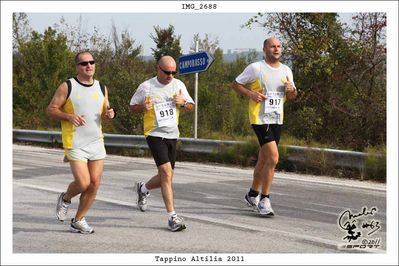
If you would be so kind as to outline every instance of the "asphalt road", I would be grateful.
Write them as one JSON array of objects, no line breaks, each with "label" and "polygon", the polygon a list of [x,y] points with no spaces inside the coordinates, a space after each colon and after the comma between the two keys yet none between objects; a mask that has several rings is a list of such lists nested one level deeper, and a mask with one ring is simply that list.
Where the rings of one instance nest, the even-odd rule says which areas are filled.
[{"label": "asphalt road", "polygon": [[[277,215],[271,218],[261,217],[244,205],[243,197],[251,183],[252,170],[220,165],[183,162],[176,162],[174,185],[176,211],[185,218],[187,230],[173,233],[167,230],[167,216],[159,190],[151,192],[148,212],[141,212],[136,208],[134,186],[137,181],[145,181],[157,172],[152,158],[137,158],[108,155],[101,186],[96,200],[86,218],[89,224],[95,228],[95,233],[90,236],[68,232],[69,220],[60,223],[55,217],[55,207],[58,194],[66,189],[72,178],[68,163],[62,163],[63,151],[58,149],[50,149],[19,145],[13,145],[13,238],[12,249],[14,254],[37,253],[83,253],[151,254],[152,263],[163,264],[156,256],[161,254],[244,254],[303,253],[307,254],[332,253],[386,253],[386,189],[385,184],[276,172],[270,200]],[[68,214],[71,219],[76,211],[78,200],[77,196],[73,201]],[[339,220],[344,228],[339,228]],[[224,262],[229,258],[223,257]]]}]

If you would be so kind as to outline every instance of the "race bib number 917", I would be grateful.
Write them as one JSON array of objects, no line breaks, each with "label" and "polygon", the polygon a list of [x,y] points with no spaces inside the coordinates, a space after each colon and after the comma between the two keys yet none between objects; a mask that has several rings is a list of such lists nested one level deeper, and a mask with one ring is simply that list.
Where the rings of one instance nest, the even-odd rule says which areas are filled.
[{"label": "race bib number 917", "polygon": [[280,114],[283,112],[284,92],[267,92],[266,94],[267,98],[265,101],[265,113],[271,113],[275,112],[279,114]]},{"label": "race bib number 917", "polygon": [[171,126],[176,125],[176,106],[174,102],[172,101],[168,101],[166,102],[158,103],[154,104],[154,108],[157,122],[158,126],[162,127],[163,126]]}]

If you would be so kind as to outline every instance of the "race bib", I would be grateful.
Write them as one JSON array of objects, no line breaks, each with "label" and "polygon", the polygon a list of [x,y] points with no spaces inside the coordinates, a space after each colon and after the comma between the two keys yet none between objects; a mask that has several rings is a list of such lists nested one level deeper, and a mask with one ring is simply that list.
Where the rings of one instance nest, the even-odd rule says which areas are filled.
[{"label": "race bib", "polygon": [[267,98],[265,101],[265,113],[276,113],[280,114],[284,111],[283,110],[284,92],[267,92],[266,94]]},{"label": "race bib", "polygon": [[174,102],[172,101],[168,101],[166,102],[158,103],[154,104],[155,116],[156,114],[156,120],[159,127],[166,126],[172,126],[176,125],[176,106]]}]

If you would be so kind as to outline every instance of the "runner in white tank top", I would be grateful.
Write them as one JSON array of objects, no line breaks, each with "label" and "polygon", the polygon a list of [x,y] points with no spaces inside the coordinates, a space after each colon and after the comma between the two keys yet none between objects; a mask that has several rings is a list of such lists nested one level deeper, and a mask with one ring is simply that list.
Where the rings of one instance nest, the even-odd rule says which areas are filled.
[{"label": "runner in white tank top", "polygon": [[58,220],[64,221],[72,199],[81,193],[79,206],[75,216],[71,221],[70,226],[70,231],[82,233],[86,234],[93,233],[94,229],[87,224],[85,217],[95,198],[98,189],[100,185],[100,179],[102,175],[105,155],[105,151],[101,126],[101,121],[115,118],[115,111],[109,106],[107,87],[102,88],[98,81],[93,78],[95,71],[95,62],[92,55],[88,52],[77,53],[75,59],[75,63],[77,74],[76,78],[70,79],[60,85],[48,107],[47,112],[50,117],[60,120],[62,125],[62,136],[66,157],[69,162],[74,178],[74,182],[70,183],[66,191],[59,195],[56,208],[56,216]]}]

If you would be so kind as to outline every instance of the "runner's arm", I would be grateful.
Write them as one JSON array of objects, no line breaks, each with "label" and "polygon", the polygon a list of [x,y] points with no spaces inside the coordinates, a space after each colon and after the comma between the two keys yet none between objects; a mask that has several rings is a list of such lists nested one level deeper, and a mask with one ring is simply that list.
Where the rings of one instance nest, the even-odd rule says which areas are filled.
[{"label": "runner's arm", "polygon": [[65,104],[67,95],[68,93],[68,87],[66,82],[63,82],[57,89],[50,103],[47,108],[47,113],[51,118],[59,120],[64,120],[69,121],[71,115],[67,113],[61,111],[61,107]]},{"label": "runner's arm", "polygon": [[242,95],[245,96],[249,97],[251,99],[256,102],[260,102],[264,101],[267,97],[263,94],[259,92],[255,92],[248,89],[243,85],[237,82],[238,81],[233,81],[232,85],[231,86],[233,90]]},{"label": "runner's arm", "polygon": [[103,109],[102,116],[101,116],[103,120],[110,120],[115,118],[116,114],[115,110],[112,108],[110,106],[108,95],[108,90],[106,86],[105,87],[105,93],[104,104]]}]

